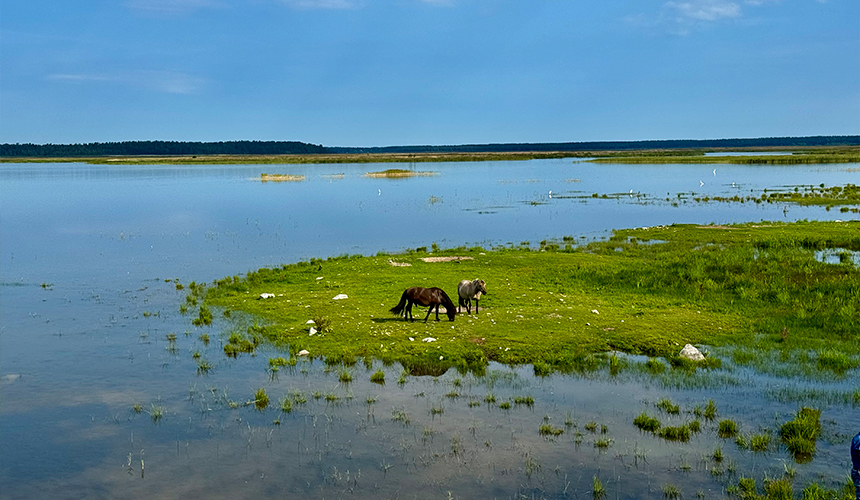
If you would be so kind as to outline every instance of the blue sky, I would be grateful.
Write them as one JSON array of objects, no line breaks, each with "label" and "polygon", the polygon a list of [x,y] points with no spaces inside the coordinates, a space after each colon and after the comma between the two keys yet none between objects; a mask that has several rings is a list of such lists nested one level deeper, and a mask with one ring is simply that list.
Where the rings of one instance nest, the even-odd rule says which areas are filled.
[{"label": "blue sky", "polygon": [[334,146],[671,139],[860,134],[860,3],[856,0],[726,0],[631,1],[527,0],[3,0],[0,16],[0,142],[68,143],[137,140],[295,140]]}]

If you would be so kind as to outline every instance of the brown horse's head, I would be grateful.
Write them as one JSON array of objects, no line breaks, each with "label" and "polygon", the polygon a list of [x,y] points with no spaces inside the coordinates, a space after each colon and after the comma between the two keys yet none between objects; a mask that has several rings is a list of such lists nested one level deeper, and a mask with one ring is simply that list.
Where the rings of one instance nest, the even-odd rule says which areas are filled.
[{"label": "brown horse's head", "polygon": [[451,307],[446,306],[446,313],[449,319],[449,321],[454,321],[457,313],[455,308],[452,303]]}]

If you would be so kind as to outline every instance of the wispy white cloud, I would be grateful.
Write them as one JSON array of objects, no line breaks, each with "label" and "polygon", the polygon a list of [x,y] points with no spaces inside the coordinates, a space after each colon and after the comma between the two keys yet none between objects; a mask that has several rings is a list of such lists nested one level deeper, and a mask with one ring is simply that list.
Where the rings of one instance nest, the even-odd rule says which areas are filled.
[{"label": "wispy white cloud", "polygon": [[188,14],[199,10],[224,8],[228,6],[223,0],[127,0],[123,5],[129,9],[144,14],[162,16],[179,16]]},{"label": "wispy white cloud", "polygon": [[47,80],[81,85],[90,84],[110,84],[144,89],[155,92],[186,95],[199,93],[207,83],[205,79],[181,72],[167,71],[151,71],[141,70],[123,73],[107,74],[66,73],[49,75]]},{"label": "wispy white cloud", "polygon": [[727,19],[737,18],[742,15],[741,8],[738,3],[719,0],[691,0],[693,1],[679,2],[670,1],[664,4],[667,9],[674,11],[678,19],[682,21],[687,20],[712,22]]},{"label": "wispy white cloud", "polygon": [[359,8],[362,4],[358,1],[354,0],[280,0],[281,3],[291,8],[299,10],[346,10]]}]

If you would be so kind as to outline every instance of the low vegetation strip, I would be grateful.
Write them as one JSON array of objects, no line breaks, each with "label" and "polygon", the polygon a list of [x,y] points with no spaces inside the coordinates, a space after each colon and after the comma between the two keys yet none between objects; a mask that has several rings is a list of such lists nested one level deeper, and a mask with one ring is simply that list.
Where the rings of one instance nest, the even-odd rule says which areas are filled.
[{"label": "low vegetation strip", "polygon": [[[288,348],[294,355],[305,349],[313,356],[354,361],[362,357],[410,363],[427,362],[480,370],[491,360],[509,364],[532,363],[546,371],[574,369],[585,355],[610,351],[674,358],[684,344],[732,345],[754,350],[837,350],[848,354],[841,367],[856,368],[860,331],[860,271],[850,260],[833,265],[816,259],[816,250],[832,248],[860,251],[860,222],[759,223],[728,226],[678,225],[615,231],[611,238],[575,248],[566,237],[558,243],[544,242],[538,251],[527,247],[434,249],[432,255],[473,258],[429,263],[421,259],[430,255],[424,248],[397,256],[397,260],[411,266],[390,266],[391,255],[347,256],[285,265],[218,280],[204,291],[190,287],[205,299],[200,312],[219,308],[224,317],[221,321],[238,323],[242,311],[256,323],[244,334]],[[454,320],[407,322],[389,313],[405,289],[414,286],[443,288],[456,301],[459,280],[483,278],[488,293],[481,300],[481,315],[460,314]],[[325,332],[311,331],[308,320],[323,317],[330,323]],[[423,320],[424,307],[414,315]]]},{"label": "low vegetation strip", "polygon": [[599,163],[650,164],[730,164],[753,165],[791,165],[837,163],[853,163],[860,162],[860,149],[856,148],[846,147],[821,150],[808,150],[778,155],[722,155],[718,153],[708,156],[702,151],[694,153],[688,152],[677,152],[673,155],[662,152],[609,153],[588,161]]}]

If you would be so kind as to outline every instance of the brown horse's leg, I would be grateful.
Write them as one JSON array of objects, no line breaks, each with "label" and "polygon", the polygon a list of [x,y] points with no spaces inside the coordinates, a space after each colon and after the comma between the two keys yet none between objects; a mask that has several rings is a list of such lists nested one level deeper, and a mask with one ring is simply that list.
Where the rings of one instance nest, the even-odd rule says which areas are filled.
[{"label": "brown horse's leg", "polygon": [[429,317],[433,310],[433,305],[430,305],[429,309],[428,307],[428,311],[424,321],[426,323]]},{"label": "brown horse's leg", "polygon": [[409,300],[405,310],[404,319],[407,321],[414,321],[414,317],[412,311],[413,301]]}]

